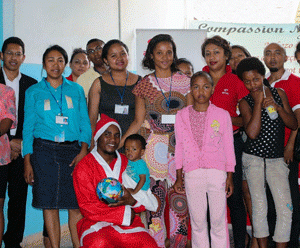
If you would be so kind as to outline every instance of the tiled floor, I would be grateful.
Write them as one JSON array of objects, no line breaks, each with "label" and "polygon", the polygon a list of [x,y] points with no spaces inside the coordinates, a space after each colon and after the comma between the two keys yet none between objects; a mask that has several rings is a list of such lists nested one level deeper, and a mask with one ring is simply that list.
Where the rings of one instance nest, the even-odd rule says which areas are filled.
[{"label": "tiled floor", "polygon": [[[41,232],[34,235],[24,238],[23,243],[21,243],[21,246],[24,248],[42,248],[44,247],[43,242],[42,232]],[[61,248],[71,248],[73,247],[72,244],[68,227],[68,225],[63,225],[61,228]]]}]

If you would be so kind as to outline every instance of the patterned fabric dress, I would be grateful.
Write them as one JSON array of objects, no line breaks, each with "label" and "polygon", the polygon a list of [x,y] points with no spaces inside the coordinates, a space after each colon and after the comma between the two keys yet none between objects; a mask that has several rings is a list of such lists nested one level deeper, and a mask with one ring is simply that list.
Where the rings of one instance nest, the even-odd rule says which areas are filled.
[{"label": "patterned fabric dress", "polygon": [[[15,98],[15,94],[14,90],[10,87],[2,84],[0,84],[0,121],[7,118],[12,120],[13,122],[13,129],[16,125],[16,113]],[[7,134],[3,134],[0,138],[0,166],[9,164],[11,162],[10,155],[11,150],[10,149],[9,140]]]},{"label": "patterned fabric dress", "polygon": [[[182,194],[176,194],[171,187],[168,191],[167,185],[174,185],[176,178],[176,173],[174,157],[175,139],[174,124],[162,124],[161,119],[163,114],[175,115],[177,111],[186,106],[186,95],[189,91],[190,87],[190,80],[187,76],[176,73],[171,77],[157,79],[152,75],[146,75],[139,84],[134,89],[132,93],[145,100],[146,108],[146,120],[140,132],[148,137],[146,151],[144,157],[150,171],[151,184],[152,192],[161,198],[161,209],[156,213],[148,212],[147,216],[150,234],[154,237],[159,247],[165,247],[166,229],[164,221],[164,214],[167,192],[169,197],[170,213],[170,239],[171,247],[185,247],[187,238],[187,224],[188,214],[186,196]],[[167,102],[170,98],[170,103],[168,109]]]}]

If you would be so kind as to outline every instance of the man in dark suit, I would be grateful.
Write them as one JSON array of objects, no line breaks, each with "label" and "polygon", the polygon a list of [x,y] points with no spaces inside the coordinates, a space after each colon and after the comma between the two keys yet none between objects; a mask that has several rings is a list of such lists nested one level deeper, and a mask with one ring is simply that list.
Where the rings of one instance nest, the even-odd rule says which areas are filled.
[{"label": "man in dark suit", "polygon": [[3,61],[3,67],[0,71],[0,83],[8,85],[15,90],[17,114],[17,128],[11,129],[8,133],[11,149],[11,157],[12,161],[9,165],[8,180],[8,194],[9,198],[8,207],[8,215],[7,213],[8,221],[7,230],[3,237],[5,247],[15,248],[16,247],[21,247],[20,244],[23,238],[25,223],[26,200],[27,196],[27,185],[24,178],[24,162],[21,153],[22,134],[24,117],[24,108],[25,92],[29,87],[37,82],[35,79],[20,73],[20,67],[25,59],[25,54],[24,44],[22,40],[16,37],[10,37],[4,41],[2,48],[1,57]]}]

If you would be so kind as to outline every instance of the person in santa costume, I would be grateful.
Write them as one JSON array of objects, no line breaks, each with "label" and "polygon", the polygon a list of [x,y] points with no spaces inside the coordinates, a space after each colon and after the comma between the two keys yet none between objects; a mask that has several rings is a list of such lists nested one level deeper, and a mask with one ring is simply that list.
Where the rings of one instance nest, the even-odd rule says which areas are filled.
[{"label": "person in santa costume", "polygon": [[123,154],[119,154],[117,150],[121,136],[121,129],[118,123],[113,119],[103,114],[98,122],[94,135],[95,146],[93,150],[78,163],[73,173],[73,177],[74,187],[80,210],[83,216],[77,225],[78,232],[81,247],[95,247],[99,248],[104,247],[118,248],[129,247],[150,248],[158,247],[154,239],[148,233],[141,221],[140,217],[134,213],[145,211],[145,207],[135,200],[128,191],[124,187],[124,194],[117,203],[108,205],[100,201],[96,193],[96,188],[99,181],[104,178],[111,177],[118,179],[122,184],[122,174],[125,170],[128,162],[127,158]]}]

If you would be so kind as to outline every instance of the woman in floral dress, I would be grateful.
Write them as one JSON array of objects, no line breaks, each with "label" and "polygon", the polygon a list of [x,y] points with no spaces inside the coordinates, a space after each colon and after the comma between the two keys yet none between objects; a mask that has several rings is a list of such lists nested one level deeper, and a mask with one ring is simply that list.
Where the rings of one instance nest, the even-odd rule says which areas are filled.
[{"label": "woman in floral dress", "polygon": [[[152,73],[144,77],[133,90],[136,107],[135,118],[128,130],[122,141],[130,134],[138,132],[143,123],[140,132],[148,138],[146,150],[144,157],[150,171],[151,184],[152,192],[160,198],[161,202],[161,207],[156,213],[148,212],[148,216],[149,232],[155,239],[159,247],[171,246],[172,247],[185,247],[187,239],[187,220],[188,216],[186,200],[186,196],[181,194],[175,194],[172,189],[168,189],[168,185],[172,185],[175,181],[174,149],[175,145],[174,125],[176,112],[186,106],[190,98],[189,92],[190,84],[190,79],[186,76],[178,73],[175,67],[175,63],[177,59],[176,50],[176,46],[171,36],[166,34],[161,34],[152,38],[148,45],[146,53],[142,63],[145,68],[153,71]],[[170,229],[166,230],[164,220],[164,213],[166,204],[167,194],[170,207],[169,224],[166,225]],[[171,239],[166,238],[167,231]]]}]

